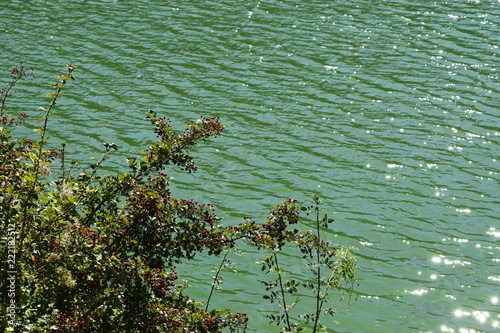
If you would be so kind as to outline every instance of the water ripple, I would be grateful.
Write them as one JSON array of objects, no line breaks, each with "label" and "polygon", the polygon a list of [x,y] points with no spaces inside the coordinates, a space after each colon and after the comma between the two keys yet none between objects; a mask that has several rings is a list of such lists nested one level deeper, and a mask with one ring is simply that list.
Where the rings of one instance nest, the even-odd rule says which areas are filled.
[{"label": "water ripple", "polygon": [[[244,215],[264,218],[266,209],[286,197],[308,198],[311,191],[320,195],[336,220],[328,237],[337,242],[359,247],[360,297],[350,312],[339,311],[335,318],[342,324],[324,320],[338,332],[419,330],[446,331],[494,329],[496,308],[488,301],[499,278],[495,272],[499,249],[491,228],[498,230],[499,117],[497,103],[500,87],[498,74],[500,3],[492,0],[458,2],[360,1],[324,3],[254,2],[239,5],[227,0],[175,5],[143,0],[72,2],[66,7],[56,2],[11,0],[0,23],[0,63],[12,66],[19,60],[37,68],[38,77],[26,89],[30,102],[24,106],[34,110],[44,101],[39,82],[51,82],[66,61],[82,66],[76,73],[77,79],[61,101],[61,112],[53,119],[52,142],[64,141],[84,163],[90,154],[97,154],[102,141],[115,141],[122,149],[113,161],[112,168],[121,169],[125,157],[148,145],[153,138],[143,114],[153,108],[180,124],[204,115],[219,115],[229,126],[223,135],[208,146],[200,146],[194,154],[200,159],[200,173],[187,176],[171,171],[177,194],[213,203],[225,218],[224,223],[238,223]],[[246,293],[245,299],[259,296],[243,275],[231,286]],[[360,326],[359,318],[373,323],[373,327]],[[235,294],[230,303],[238,306],[242,299]],[[249,274],[253,271],[251,259],[243,269]],[[201,274],[192,278],[202,284],[207,277]],[[260,322],[256,331],[272,329]],[[203,288],[192,291],[203,297]]]}]

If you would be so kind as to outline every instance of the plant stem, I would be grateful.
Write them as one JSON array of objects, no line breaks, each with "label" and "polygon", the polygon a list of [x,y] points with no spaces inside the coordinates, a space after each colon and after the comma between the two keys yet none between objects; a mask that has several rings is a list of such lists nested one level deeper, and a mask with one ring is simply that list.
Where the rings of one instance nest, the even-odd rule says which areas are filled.
[{"label": "plant stem", "polygon": [[230,250],[227,250],[225,253],[221,263],[218,268],[214,277],[214,281],[213,281],[210,293],[206,303],[205,310],[206,312],[208,309],[208,307],[210,303],[211,298],[215,289],[215,286],[220,283],[218,283],[218,278],[221,271],[224,266],[225,261],[226,263],[227,257],[227,256]]},{"label": "plant stem", "polygon": [[63,78],[61,82],[54,85],[56,91],[52,95],[52,99],[47,110],[45,110],[44,122],[42,126],[40,135],[41,137],[36,158],[33,162],[34,164],[34,179],[30,188],[25,198],[26,201],[23,208],[21,222],[22,220],[17,257],[20,261],[22,257],[22,252],[26,230],[26,227],[28,223],[28,210],[29,202],[35,191],[37,184],[39,181],[43,149],[48,121],[52,110],[57,101],[58,97],[61,93],[65,84],[66,84],[68,79],[73,79],[72,71],[74,71],[75,67],[67,63],[68,74],[61,77]]},{"label": "plant stem", "polygon": [[278,275],[278,280],[280,288],[282,299],[282,304],[285,314],[286,322],[288,331],[291,331],[291,325],[288,310],[286,303],[285,290],[283,284],[282,276],[281,273],[281,269],[278,262],[277,251],[273,249],[273,256],[276,267],[276,268]]},{"label": "plant stem", "polygon": [[[317,271],[316,276],[317,280],[316,303],[316,311],[313,329],[313,333],[317,332],[317,328],[321,311],[322,304],[320,295],[321,283],[321,268],[319,248],[316,248],[316,259]],[[314,208],[316,213],[316,227],[318,246],[321,241],[320,228],[320,224],[319,215],[320,211],[319,207],[320,203],[318,198],[314,196],[315,206]]]},{"label": "plant stem", "polygon": [[[14,68],[11,73],[12,80],[10,84],[7,85],[7,88],[2,89],[0,94],[2,103],[0,110],[0,117],[3,117],[5,115],[5,111],[7,107],[6,102],[6,100],[10,94],[12,94],[11,90],[12,91],[17,83],[18,83],[20,79],[27,75],[35,76],[32,74],[34,73],[28,74],[22,62],[21,61],[19,69],[18,67]],[[33,72],[33,67],[30,67],[31,71]]]},{"label": "plant stem", "polygon": [[[326,282],[326,285],[324,293],[327,294],[330,287],[331,282],[335,279],[335,276],[338,269],[345,265],[346,260],[347,261],[350,254],[350,250],[349,249],[345,249],[343,254],[338,264],[332,268],[332,271],[329,277]],[[351,279],[351,290],[354,283],[354,279]],[[321,306],[323,305],[324,301],[323,299],[321,302]],[[352,293],[349,294],[349,299],[351,299],[351,297]]]}]

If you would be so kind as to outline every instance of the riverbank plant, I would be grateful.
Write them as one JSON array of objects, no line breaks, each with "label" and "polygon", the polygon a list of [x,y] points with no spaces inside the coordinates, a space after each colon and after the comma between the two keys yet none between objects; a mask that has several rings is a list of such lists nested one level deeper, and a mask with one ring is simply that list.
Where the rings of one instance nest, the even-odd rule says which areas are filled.
[{"label": "riverbank plant", "polygon": [[[2,263],[0,278],[0,331],[35,332],[245,332],[250,318],[245,313],[235,313],[228,309],[209,309],[210,299],[224,296],[215,290],[222,282],[221,272],[230,264],[227,254],[236,251],[243,242],[269,254],[261,263],[264,278],[275,274],[271,281],[263,280],[268,293],[263,296],[278,304],[282,310],[282,315],[268,315],[269,319],[287,331],[299,331],[303,325],[320,329],[319,317],[322,312],[334,313],[324,306],[333,290],[351,295],[353,291],[355,264],[350,249],[331,245],[321,238],[320,229],[326,226],[327,218],[319,220],[319,199],[314,197],[314,206],[303,208],[307,213],[316,212],[317,233],[300,230],[299,215],[300,209],[295,200],[289,199],[273,208],[268,218],[262,224],[248,218],[236,226],[222,226],[211,205],[174,197],[170,188],[170,177],[165,173],[173,167],[193,173],[197,167],[188,151],[200,142],[220,134],[225,127],[217,117],[204,117],[188,124],[182,133],[174,131],[169,121],[150,109],[146,115],[158,139],[143,151],[127,159],[128,171],[110,175],[103,172],[103,166],[118,147],[112,142],[102,143],[102,157],[83,167],[71,160],[66,143],[55,146],[50,140],[50,119],[56,115],[57,102],[66,86],[74,77],[75,66],[67,65],[67,72],[54,84],[46,107],[41,109],[35,139],[19,137],[18,130],[31,118],[25,113],[11,114],[8,107],[14,91],[20,80],[33,74],[33,70],[22,64],[12,70],[10,82],[0,92],[0,256]],[[190,298],[185,284],[180,282],[175,266],[202,253],[221,257],[222,262],[216,271],[210,295],[205,303]],[[285,280],[287,272],[279,259],[284,246],[298,248],[312,273],[310,280]],[[316,311],[303,315],[303,323],[296,323],[289,312],[296,302],[288,300],[298,292],[298,286],[312,291]]]}]

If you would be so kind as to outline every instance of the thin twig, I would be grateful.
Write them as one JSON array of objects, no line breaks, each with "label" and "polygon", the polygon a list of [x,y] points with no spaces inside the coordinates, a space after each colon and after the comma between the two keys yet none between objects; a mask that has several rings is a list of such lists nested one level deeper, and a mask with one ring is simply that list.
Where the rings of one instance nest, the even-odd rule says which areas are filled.
[{"label": "thin twig", "polygon": [[282,296],[282,303],[285,314],[286,322],[288,331],[292,330],[291,329],[291,327],[290,320],[288,310],[286,303],[285,291],[284,289],[281,272],[281,269],[278,263],[278,259],[276,250],[273,250],[273,255],[278,275],[278,279]]},{"label": "thin twig", "polygon": [[210,293],[206,303],[205,310],[206,312],[208,309],[208,307],[213,293],[215,289],[215,286],[219,284],[218,282],[218,278],[221,271],[224,266],[224,264],[226,261],[227,256],[230,250],[227,250],[224,255],[223,259],[216,272],[216,274],[213,279],[215,281],[213,281]]}]

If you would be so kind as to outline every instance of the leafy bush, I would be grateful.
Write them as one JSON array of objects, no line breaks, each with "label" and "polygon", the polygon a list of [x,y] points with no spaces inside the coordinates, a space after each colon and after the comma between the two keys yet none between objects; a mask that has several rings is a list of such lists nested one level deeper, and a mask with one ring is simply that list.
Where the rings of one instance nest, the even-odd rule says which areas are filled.
[{"label": "leafy bush", "polygon": [[[22,64],[11,72],[11,82],[1,91],[0,158],[0,257],[5,258],[0,277],[1,294],[0,327],[1,331],[54,332],[196,332],[246,331],[248,318],[246,314],[234,313],[228,309],[208,311],[208,305],[220,280],[220,272],[226,265],[228,252],[235,250],[238,242],[246,242],[270,254],[262,262],[262,271],[275,274],[276,280],[266,282],[267,298],[281,306],[282,316],[270,315],[269,319],[287,331],[301,331],[299,324],[291,322],[289,297],[297,293],[299,287],[311,290],[316,300],[315,312],[303,316],[306,322],[311,322],[314,330],[321,328],[318,320],[322,311],[333,315],[333,310],[323,308],[330,291],[335,290],[352,296],[356,267],[350,249],[331,245],[321,239],[320,230],[330,222],[326,217],[319,219],[320,200],[314,195],[314,205],[302,208],[308,213],[316,212],[317,233],[290,228],[298,225],[300,207],[290,198],[274,208],[264,223],[260,224],[249,218],[237,226],[223,227],[210,205],[173,197],[169,188],[170,180],[165,172],[171,165],[191,173],[197,171],[189,149],[224,130],[224,126],[217,117],[202,118],[187,125],[183,133],[174,132],[168,119],[160,117],[153,111],[147,111],[147,118],[154,128],[158,140],[138,157],[128,159],[129,172],[113,175],[102,175],[101,168],[117,147],[112,143],[104,143],[102,157],[83,170],[67,157],[65,143],[57,149],[47,149],[49,120],[54,114],[57,101],[67,83],[74,78],[75,66],[67,65],[68,74],[59,76],[60,82],[54,84],[48,106],[42,110],[37,140],[16,138],[16,129],[27,121],[27,114],[8,115],[7,104],[17,83],[24,77],[32,75],[33,69]],[[185,294],[185,285],[181,284],[173,265],[192,258],[204,251],[213,256],[223,255],[206,304],[193,300]],[[313,274],[314,282],[284,281],[284,270],[279,261],[279,253],[285,245],[298,246]]]}]

